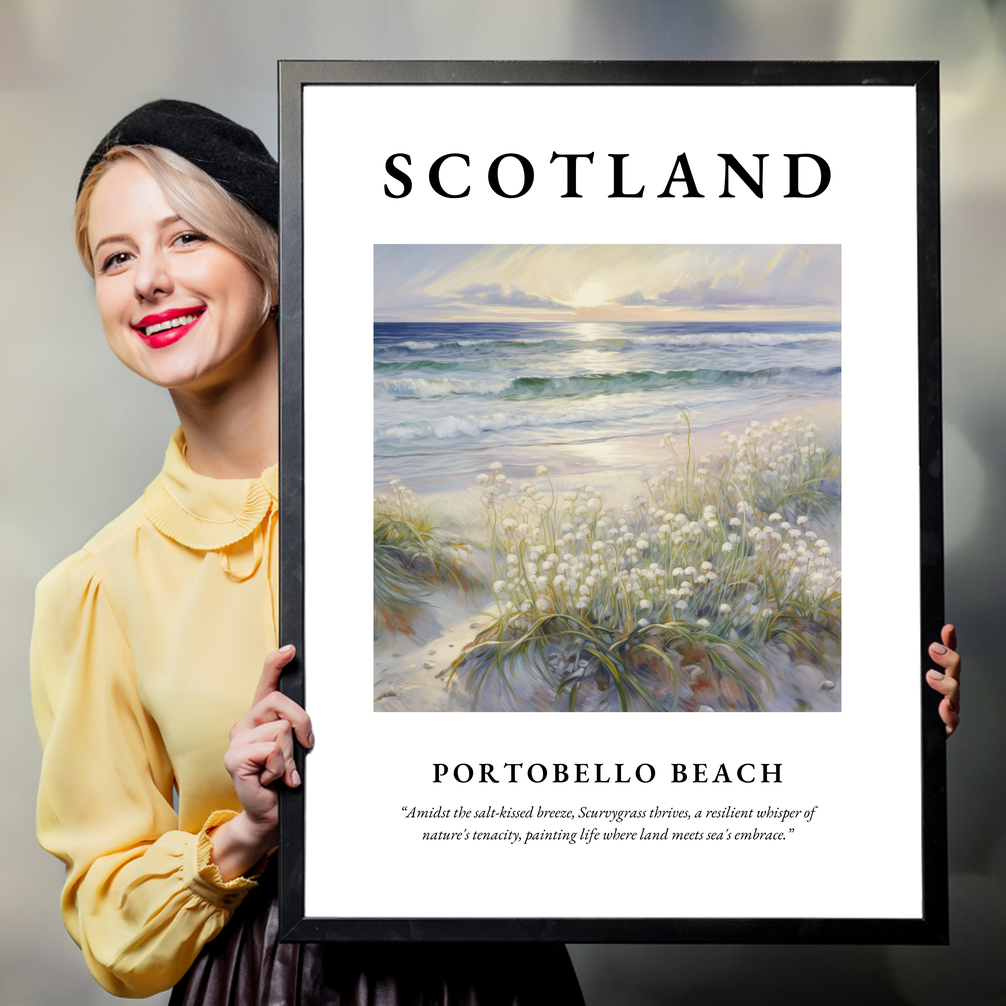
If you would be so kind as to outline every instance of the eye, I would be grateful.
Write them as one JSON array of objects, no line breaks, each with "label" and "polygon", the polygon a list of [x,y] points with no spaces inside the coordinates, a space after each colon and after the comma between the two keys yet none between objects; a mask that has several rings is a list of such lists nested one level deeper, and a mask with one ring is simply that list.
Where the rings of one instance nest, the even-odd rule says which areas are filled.
[{"label": "eye", "polygon": [[103,273],[115,272],[122,266],[129,262],[131,257],[129,252],[122,251],[114,253],[106,258],[103,262],[100,271]]},{"label": "eye", "polygon": [[174,237],[172,244],[177,247],[188,248],[204,243],[208,240],[207,236],[197,231],[186,231]]}]

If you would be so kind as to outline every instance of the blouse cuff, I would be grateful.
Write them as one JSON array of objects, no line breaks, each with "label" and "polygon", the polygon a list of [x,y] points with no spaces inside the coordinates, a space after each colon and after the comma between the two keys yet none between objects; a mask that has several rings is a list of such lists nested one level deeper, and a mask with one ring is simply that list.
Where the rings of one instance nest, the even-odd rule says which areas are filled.
[{"label": "blouse cuff", "polygon": [[193,842],[186,843],[183,859],[183,877],[187,887],[200,897],[219,908],[234,909],[244,898],[248,891],[258,886],[256,880],[264,871],[269,863],[266,855],[247,875],[224,881],[218,867],[211,860],[213,846],[208,831],[236,817],[239,812],[232,810],[221,810],[212,812]]}]

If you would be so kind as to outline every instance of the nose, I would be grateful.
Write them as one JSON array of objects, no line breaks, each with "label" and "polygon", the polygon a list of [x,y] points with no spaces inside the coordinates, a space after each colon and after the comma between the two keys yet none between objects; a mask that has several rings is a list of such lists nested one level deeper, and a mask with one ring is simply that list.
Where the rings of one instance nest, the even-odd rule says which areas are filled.
[{"label": "nose", "polygon": [[173,284],[167,258],[159,249],[153,249],[140,255],[133,273],[135,294],[138,301],[154,302],[173,293]]}]

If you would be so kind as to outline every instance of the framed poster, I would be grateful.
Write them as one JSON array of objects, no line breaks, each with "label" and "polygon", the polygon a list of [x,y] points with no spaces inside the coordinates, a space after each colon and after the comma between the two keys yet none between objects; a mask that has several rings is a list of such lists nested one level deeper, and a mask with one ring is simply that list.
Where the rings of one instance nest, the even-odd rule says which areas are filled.
[{"label": "framed poster", "polygon": [[281,909],[287,939],[831,942],[942,942],[947,936],[943,728],[924,678],[927,645],[942,625],[939,351],[938,74],[935,64],[351,63],[281,63],[282,639],[298,644],[298,660],[284,687],[312,713],[318,745],[302,763],[303,790],[282,794]]}]

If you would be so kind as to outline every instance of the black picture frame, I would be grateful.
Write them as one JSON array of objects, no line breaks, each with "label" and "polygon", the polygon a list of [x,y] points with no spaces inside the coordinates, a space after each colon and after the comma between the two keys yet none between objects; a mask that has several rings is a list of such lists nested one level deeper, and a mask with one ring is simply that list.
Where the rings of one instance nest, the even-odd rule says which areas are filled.
[{"label": "black picture frame", "polygon": [[[939,88],[937,62],[530,62],[280,61],[279,70],[281,194],[280,229],[281,436],[281,573],[280,640],[298,645],[298,656],[283,675],[283,691],[311,711],[309,673],[311,654],[305,647],[304,563],[311,563],[304,546],[304,441],[302,104],[305,87],[356,85],[474,85],[497,88],[539,85],[680,87],[684,86],[913,88],[915,93],[916,133],[919,454],[921,638],[904,640],[904,646],[917,648],[922,715],[919,752],[922,786],[918,838],[922,852],[922,904],[918,918],[449,918],[312,917],[305,914],[305,808],[312,796],[311,759],[298,749],[297,760],[304,784],[298,791],[282,790],[279,865],[281,933],[286,941],[524,941],[682,943],[940,944],[948,941],[948,906],[944,729],[937,712],[939,697],[926,686],[927,647],[943,626],[943,580],[940,331]],[[346,868],[336,857],[332,869]]]}]

